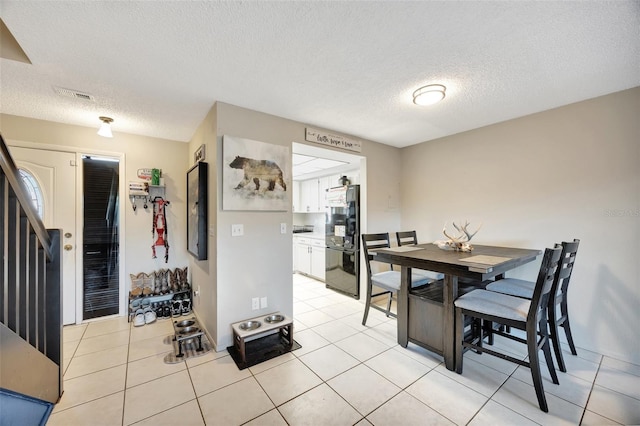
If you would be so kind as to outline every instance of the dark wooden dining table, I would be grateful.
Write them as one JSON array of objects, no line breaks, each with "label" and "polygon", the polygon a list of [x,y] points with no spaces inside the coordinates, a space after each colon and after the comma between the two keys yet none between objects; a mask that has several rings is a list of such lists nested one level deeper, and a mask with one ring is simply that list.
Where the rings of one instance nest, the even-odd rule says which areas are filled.
[{"label": "dark wooden dining table", "polygon": [[[453,302],[458,296],[459,280],[480,282],[503,278],[505,272],[535,260],[542,250],[478,245],[473,245],[473,252],[461,252],[441,249],[434,244],[419,244],[415,246],[406,246],[383,249],[377,249],[374,254],[376,261],[388,262],[401,267],[401,286],[398,294],[397,311],[397,343],[404,347],[411,341],[443,356],[447,370],[455,370],[455,312]],[[433,271],[445,274],[442,285],[441,306],[437,312],[437,316],[442,316],[441,321],[434,321],[436,328],[441,326],[442,330],[434,330],[437,336],[436,343],[421,341],[420,336],[409,336],[409,329],[414,330],[431,326],[427,324],[410,324],[409,321],[427,321],[427,319],[410,315],[409,296],[411,268]]]}]

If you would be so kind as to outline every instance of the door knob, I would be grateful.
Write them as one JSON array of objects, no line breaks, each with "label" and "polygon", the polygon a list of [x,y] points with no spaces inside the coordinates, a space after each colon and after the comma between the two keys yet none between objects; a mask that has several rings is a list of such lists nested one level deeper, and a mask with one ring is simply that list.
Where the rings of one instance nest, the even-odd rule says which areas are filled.
[{"label": "door knob", "polygon": [[73,246],[69,244],[65,245],[64,246],[64,250],[68,251],[72,250]]}]

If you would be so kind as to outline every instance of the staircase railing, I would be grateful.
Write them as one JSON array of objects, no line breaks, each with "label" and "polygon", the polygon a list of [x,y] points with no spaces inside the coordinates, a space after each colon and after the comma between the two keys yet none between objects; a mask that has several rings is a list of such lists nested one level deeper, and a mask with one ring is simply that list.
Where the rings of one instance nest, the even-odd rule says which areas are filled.
[{"label": "staircase railing", "polygon": [[0,387],[6,389],[53,403],[58,401],[63,392],[62,367],[62,282],[60,229],[46,229],[25,189],[16,166],[1,135],[0,136],[0,278],[2,285],[0,296]]}]

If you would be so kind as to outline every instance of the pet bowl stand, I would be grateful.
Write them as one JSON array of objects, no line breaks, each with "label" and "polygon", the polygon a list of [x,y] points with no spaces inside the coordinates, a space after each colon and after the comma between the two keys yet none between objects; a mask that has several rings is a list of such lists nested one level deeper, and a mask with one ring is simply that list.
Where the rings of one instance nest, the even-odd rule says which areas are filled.
[{"label": "pet bowl stand", "polygon": [[[202,341],[202,337],[204,333],[197,320],[194,316],[193,318],[175,317],[181,319],[177,319],[172,322],[175,334],[175,336],[173,340],[177,342],[178,350],[178,354],[174,355],[178,358],[184,357],[183,348],[183,343],[191,340],[197,338],[198,340],[198,345],[197,352],[203,352]],[[183,329],[189,327],[181,327],[177,325],[185,321],[194,321],[194,325],[188,326],[196,329],[192,332],[188,333],[181,333]]]},{"label": "pet bowl stand", "polygon": [[[242,362],[246,362],[246,358],[245,339],[277,329],[281,337],[287,342],[289,349],[293,348],[293,323],[292,319],[279,312],[267,314],[254,318],[238,322],[232,324],[234,346],[241,356]],[[257,328],[249,330],[242,329],[241,325],[250,321],[255,321],[262,324]],[[270,323],[264,320],[266,318],[275,315],[280,315],[284,318],[282,321]]]}]

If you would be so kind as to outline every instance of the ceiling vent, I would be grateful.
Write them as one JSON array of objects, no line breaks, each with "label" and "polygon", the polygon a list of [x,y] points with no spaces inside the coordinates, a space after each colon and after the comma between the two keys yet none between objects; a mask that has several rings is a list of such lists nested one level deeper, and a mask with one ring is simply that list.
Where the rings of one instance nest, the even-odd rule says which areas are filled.
[{"label": "ceiling vent", "polygon": [[90,101],[95,102],[94,96],[89,94],[74,90],[57,87],[54,86],[54,91],[59,95],[72,98],[76,98]]}]

